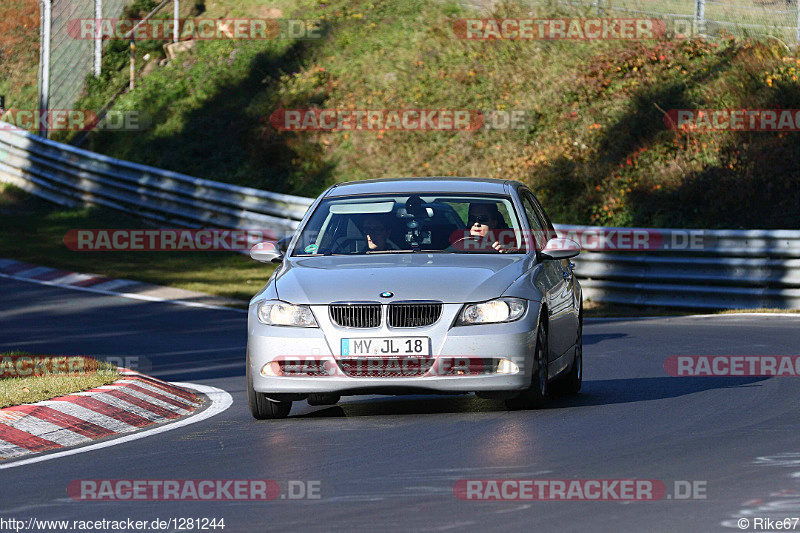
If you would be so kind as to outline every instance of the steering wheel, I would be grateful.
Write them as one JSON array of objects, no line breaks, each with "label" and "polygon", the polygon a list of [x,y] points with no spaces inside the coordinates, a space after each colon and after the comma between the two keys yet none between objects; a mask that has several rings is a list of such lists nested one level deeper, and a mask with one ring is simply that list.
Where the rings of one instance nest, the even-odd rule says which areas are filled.
[{"label": "steering wheel", "polygon": [[[483,237],[472,235],[467,235],[460,238],[449,245],[453,248],[461,250],[481,250],[489,248],[494,249],[490,246],[487,246]],[[475,243],[474,245],[467,243]]]},{"label": "steering wheel", "polygon": [[335,240],[327,249],[336,254],[350,254],[358,252],[358,245],[359,239],[343,236]]}]

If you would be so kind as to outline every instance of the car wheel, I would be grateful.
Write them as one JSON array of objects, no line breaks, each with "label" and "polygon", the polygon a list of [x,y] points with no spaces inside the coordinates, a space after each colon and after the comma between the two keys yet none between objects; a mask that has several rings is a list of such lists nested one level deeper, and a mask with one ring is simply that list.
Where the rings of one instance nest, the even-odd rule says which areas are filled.
[{"label": "car wheel", "polygon": [[249,356],[246,366],[246,379],[248,406],[253,417],[258,420],[273,419],[278,419],[287,417],[291,409],[292,405],[291,401],[274,402],[267,399],[266,395],[254,390],[250,369]]},{"label": "car wheel", "polygon": [[510,410],[543,408],[547,403],[549,396],[548,369],[548,352],[547,329],[544,323],[540,322],[537,334],[537,341],[535,359],[536,371],[532,377],[531,386],[527,389],[521,392],[517,397],[506,400],[505,403]]},{"label": "car wheel", "polygon": [[581,390],[582,384],[582,372],[583,368],[582,363],[582,319],[579,323],[578,334],[575,351],[575,356],[571,371],[567,375],[563,383],[563,391],[568,394],[576,394]]}]

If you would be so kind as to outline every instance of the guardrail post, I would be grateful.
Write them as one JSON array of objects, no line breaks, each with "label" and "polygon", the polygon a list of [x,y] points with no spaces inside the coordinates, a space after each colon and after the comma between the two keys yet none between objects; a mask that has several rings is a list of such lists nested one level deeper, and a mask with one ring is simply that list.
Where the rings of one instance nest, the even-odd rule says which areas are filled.
[{"label": "guardrail post", "polygon": [[43,137],[47,138],[47,113],[49,109],[50,56],[52,12],[52,0],[40,0],[41,11],[40,14],[40,48],[38,100],[38,106],[39,112],[44,114],[44,120],[38,120],[38,134]]},{"label": "guardrail post", "polygon": [[800,3],[797,3],[798,10],[797,25],[796,43],[800,46]]},{"label": "guardrail post", "polygon": [[135,84],[135,40],[131,37],[130,44],[130,70],[129,74],[130,78],[129,83],[129,89],[133,91]]},{"label": "guardrail post", "polygon": [[700,35],[704,34],[705,30],[705,0],[696,0],[695,21],[696,34]]},{"label": "guardrail post", "polygon": [[94,47],[94,62],[93,69],[95,78],[101,75],[102,64],[101,66],[102,58],[102,34],[100,30],[102,16],[103,18],[102,0],[95,0],[94,7],[94,15],[95,21],[94,28],[95,32]]},{"label": "guardrail post", "polygon": [[173,43],[177,43],[179,40],[179,0],[174,0],[173,11],[174,24],[173,35]]}]

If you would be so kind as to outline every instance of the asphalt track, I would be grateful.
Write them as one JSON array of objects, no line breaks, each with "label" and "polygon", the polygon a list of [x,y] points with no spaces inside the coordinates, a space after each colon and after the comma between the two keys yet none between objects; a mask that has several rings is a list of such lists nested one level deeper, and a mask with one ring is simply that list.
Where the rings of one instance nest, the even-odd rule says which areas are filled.
[{"label": "asphalt track", "polygon": [[[349,398],[337,407],[310,407],[298,402],[287,420],[255,422],[248,414],[244,392],[245,315],[238,313],[145,302],[0,279],[0,350],[19,349],[34,353],[109,355],[147,358],[150,373],[160,378],[211,385],[229,391],[235,402],[227,411],[202,422],[116,446],[0,471],[0,518],[147,520],[186,517],[225,518],[225,531],[307,530],[532,531],[737,531],[736,519],[800,517],[800,382],[795,378],[680,378],[668,376],[662,365],[669,355],[800,355],[800,317],[726,316],[591,321],[585,325],[585,382],[580,396],[556,398],[548,410],[507,413],[501,403],[471,397]],[[272,479],[284,488],[289,480],[320,481],[321,499],[259,502],[91,502],[70,500],[65,489],[72,479]],[[535,479],[654,479],[664,481],[670,494],[676,480],[705,482],[706,499],[638,501],[463,502],[454,496],[453,485],[463,479]]]}]

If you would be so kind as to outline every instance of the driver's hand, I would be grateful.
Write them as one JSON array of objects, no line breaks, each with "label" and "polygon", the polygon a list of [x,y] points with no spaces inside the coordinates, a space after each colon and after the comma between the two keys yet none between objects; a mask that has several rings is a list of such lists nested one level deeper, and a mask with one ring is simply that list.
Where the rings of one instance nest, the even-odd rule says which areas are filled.
[{"label": "driver's hand", "polygon": [[517,251],[517,247],[507,247],[502,245],[497,241],[496,241],[492,244],[492,248],[501,253],[508,253]]}]

